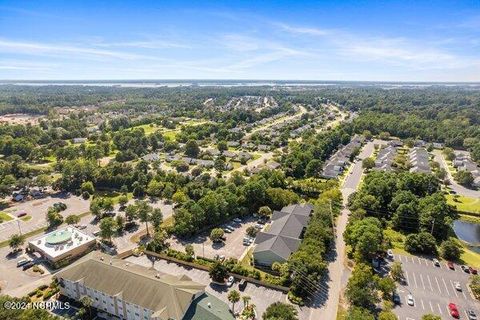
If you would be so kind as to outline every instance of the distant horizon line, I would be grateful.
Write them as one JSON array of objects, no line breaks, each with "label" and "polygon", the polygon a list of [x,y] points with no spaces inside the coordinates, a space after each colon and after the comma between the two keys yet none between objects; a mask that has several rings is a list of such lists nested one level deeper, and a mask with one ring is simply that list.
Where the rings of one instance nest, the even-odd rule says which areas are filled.
[{"label": "distant horizon line", "polygon": [[177,79],[173,78],[159,79],[149,79],[133,78],[131,79],[0,79],[0,83],[7,83],[18,82],[22,83],[31,82],[45,83],[52,82],[65,82],[69,83],[88,82],[92,83],[97,82],[103,83],[106,82],[142,82],[146,83],[165,82],[253,82],[270,82],[289,83],[293,82],[302,83],[374,83],[399,84],[406,84],[410,83],[421,84],[480,84],[480,81],[418,81],[412,80],[406,81],[400,80],[396,81],[368,80],[308,80],[282,79],[225,79],[185,78]]}]

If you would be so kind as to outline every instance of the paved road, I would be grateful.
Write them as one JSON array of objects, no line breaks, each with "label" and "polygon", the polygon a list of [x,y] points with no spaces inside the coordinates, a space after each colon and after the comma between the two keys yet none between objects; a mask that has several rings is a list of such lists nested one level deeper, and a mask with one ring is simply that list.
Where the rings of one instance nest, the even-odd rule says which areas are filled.
[{"label": "paved road", "polygon": [[480,191],[466,188],[463,186],[458,184],[454,179],[449,169],[444,156],[440,150],[434,150],[433,152],[435,161],[439,163],[446,171],[451,184],[450,183],[450,188],[458,194],[462,196],[470,197],[475,198],[480,198]]},{"label": "paved road", "polygon": [[[10,238],[12,234],[25,233],[42,228],[47,226],[46,215],[48,208],[57,202],[61,202],[67,204],[67,209],[59,213],[64,217],[73,214],[81,214],[89,211],[90,201],[70,194],[58,193],[42,199],[30,200],[17,203],[3,211],[10,213],[16,219],[0,224],[0,241],[6,240]],[[25,221],[16,218],[16,213],[20,211],[25,211],[32,219]]]},{"label": "paved road", "polygon": [[245,135],[243,139],[247,140],[248,139],[255,133],[265,130],[277,124],[287,122],[294,119],[299,118],[308,111],[306,109],[303,105],[298,105],[299,109],[300,109],[299,112],[298,112],[293,115],[276,119],[276,120],[261,126],[257,128],[255,128],[250,132]]},{"label": "paved road", "polygon": [[274,153],[272,152],[268,152],[263,154],[258,158],[254,160],[253,160],[248,163],[228,172],[225,176],[227,179],[231,176],[233,172],[239,172],[244,173],[242,172],[246,169],[250,169],[249,170],[260,166],[264,166],[266,162],[268,162],[273,157]]},{"label": "paved road", "polygon": [[[437,315],[444,319],[452,319],[449,313],[448,306],[449,303],[456,303],[460,315],[460,319],[469,319],[465,310],[472,310],[480,317],[480,303],[472,297],[467,287],[468,280],[470,275],[462,271],[461,267],[456,265],[454,270],[450,270],[445,263],[441,262],[440,267],[435,267],[431,259],[413,256],[395,255],[394,259],[402,263],[405,276],[405,282],[399,285],[397,291],[400,297],[401,304],[393,309],[400,320],[406,320],[411,319],[420,320],[423,314],[432,313]],[[412,295],[414,299],[414,306],[409,306],[406,302],[408,293]],[[456,290],[454,284],[457,280],[461,286],[461,291]]]},{"label": "paved road", "polygon": [[[344,265],[345,259],[345,244],[343,236],[348,220],[349,211],[346,207],[348,198],[356,189],[360,183],[363,170],[362,167],[362,160],[371,156],[374,150],[374,142],[368,142],[361,151],[359,155],[360,160],[353,164],[341,188],[343,199],[343,204],[345,207],[338,218],[336,226],[335,259],[329,264],[328,271],[329,278],[326,284],[320,284],[323,290],[327,290],[322,294],[315,296],[316,301],[312,304],[314,305],[311,309],[310,320],[325,319],[336,319],[340,294],[342,287],[342,280],[345,269]],[[325,303],[321,302],[326,299]]]}]

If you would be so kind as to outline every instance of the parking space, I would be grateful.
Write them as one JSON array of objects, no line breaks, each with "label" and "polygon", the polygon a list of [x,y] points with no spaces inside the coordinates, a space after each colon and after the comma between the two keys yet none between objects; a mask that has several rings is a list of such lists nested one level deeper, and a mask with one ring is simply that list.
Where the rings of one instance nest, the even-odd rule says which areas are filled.
[{"label": "parking space", "polygon": [[[22,291],[23,295],[36,288],[35,285],[43,279],[48,283],[51,276],[50,270],[48,268],[42,267],[45,272],[44,274],[34,273],[31,269],[24,271],[21,267],[17,267],[17,261],[23,258],[27,257],[25,253],[10,254],[10,248],[6,247],[0,249],[0,287],[2,288],[2,292],[7,294],[18,291]],[[36,258],[33,256],[28,256],[30,258]]]},{"label": "parking space", "polygon": [[[464,272],[459,265],[454,265],[454,270],[450,269],[445,262],[440,262],[440,266],[435,266],[433,260],[415,256],[395,255],[393,260],[401,262],[405,277],[404,282],[398,286],[397,291],[400,297],[401,304],[396,306],[394,310],[401,320],[420,320],[423,314],[432,313],[437,315],[444,319],[452,319],[449,308],[449,303],[454,303],[458,310],[461,319],[468,319],[467,310],[473,310],[479,317],[480,313],[480,305],[478,301],[473,298],[469,290],[468,285],[470,274]],[[407,298],[410,294],[413,298],[414,302],[413,306],[408,305]]]},{"label": "parking space", "polygon": [[170,239],[169,242],[172,248],[180,251],[184,251],[187,244],[192,244],[197,255],[203,256],[209,258],[213,258],[217,255],[239,259],[249,247],[243,245],[243,239],[246,235],[247,228],[256,224],[255,220],[252,218],[246,218],[240,223],[231,222],[222,226],[223,227],[228,225],[233,227],[235,229],[230,233],[225,233],[226,240],[221,243],[213,243],[209,237],[209,233],[206,232],[199,235],[194,238],[186,240],[174,238]]},{"label": "parking space", "polygon": [[[251,303],[255,304],[257,311],[257,313],[260,317],[269,305],[277,301],[286,302],[286,296],[283,292],[271,289],[250,283],[246,287],[242,292],[238,287],[238,281],[229,288],[223,285],[212,284],[208,272],[192,268],[188,269],[180,265],[162,260],[158,260],[154,262],[154,267],[161,272],[176,275],[188,275],[192,280],[207,286],[206,287],[206,292],[215,296],[230,305],[227,297],[229,290],[234,289],[240,292],[242,296],[247,295],[251,297]],[[126,259],[127,261],[149,267],[153,266],[152,263],[146,256],[136,257],[132,256]],[[308,313],[301,310],[299,310],[299,315],[300,319],[307,319]],[[240,308],[241,301],[236,308]]]},{"label": "parking space", "polygon": [[[0,224],[0,242],[9,239],[12,234],[21,233],[27,233],[47,226],[46,215],[49,207],[53,206],[54,203],[61,202],[66,204],[67,206],[66,210],[59,212],[65,217],[72,214],[81,214],[89,211],[90,201],[79,197],[64,193],[59,193],[41,199],[31,200],[17,203],[10,207],[2,210],[13,216],[16,219]],[[24,220],[16,218],[17,213],[22,211],[26,213],[30,216],[29,220]]]}]

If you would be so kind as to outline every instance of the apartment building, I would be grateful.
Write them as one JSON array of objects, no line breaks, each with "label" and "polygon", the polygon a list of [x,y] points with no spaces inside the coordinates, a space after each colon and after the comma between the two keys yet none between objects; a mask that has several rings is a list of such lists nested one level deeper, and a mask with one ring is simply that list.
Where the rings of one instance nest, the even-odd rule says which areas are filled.
[{"label": "apartment building", "polygon": [[65,296],[78,301],[86,296],[91,298],[93,307],[110,315],[111,319],[142,320],[196,320],[198,311],[202,313],[202,317],[207,313],[209,319],[215,320],[234,319],[225,303],[216,298],[205,293],[205,285],[194,282],[186,275],[176,276],[159,272],[152,268],[148,268],[118,259],[100,252],[92,252],[80,260],[54,275],[60,285],[60,293]]}]

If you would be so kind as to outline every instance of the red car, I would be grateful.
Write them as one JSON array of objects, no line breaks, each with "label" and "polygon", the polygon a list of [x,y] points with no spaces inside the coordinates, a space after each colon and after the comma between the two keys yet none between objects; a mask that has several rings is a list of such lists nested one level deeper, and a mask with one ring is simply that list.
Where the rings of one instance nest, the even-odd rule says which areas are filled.
[{"label": "red car", "polygon": [[469,269],[470,273],[476,275],[478,273],[477,270],[471,267],[469,267]]},{"label": "red car", "polygon": [[457,307],[454,303],[449,303],[448,307],[450,312],[451,316],[455,318],[459,318],[459,313]]},{"label": "red car", "polygon": [[453,262],[449,261],[447,263],[448,268],[452,270],[455,270]]}]

